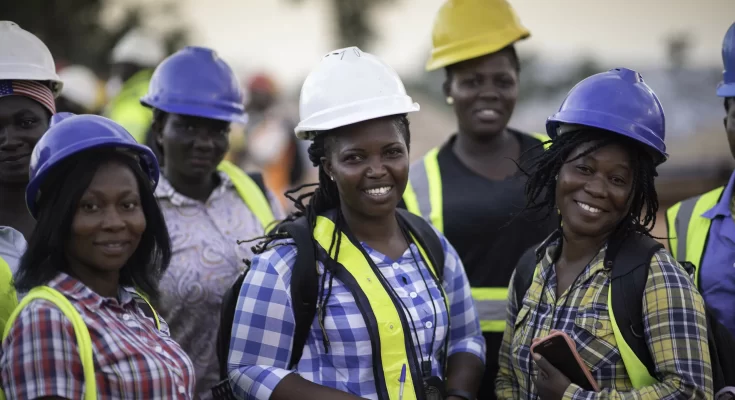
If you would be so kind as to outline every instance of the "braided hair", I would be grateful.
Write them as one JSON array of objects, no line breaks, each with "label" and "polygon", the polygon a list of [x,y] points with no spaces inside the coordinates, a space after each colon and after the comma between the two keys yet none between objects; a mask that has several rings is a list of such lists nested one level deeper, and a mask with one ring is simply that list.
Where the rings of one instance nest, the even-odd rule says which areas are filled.
[{"label": "braided hair", "polygon": [[[278,229],[281,224],[291,222],[301,217],[305,217],[313,229],[316,225],[317,217],[324,212],[335,209],[337,210],[335,226],[327,254],[331,256],[334,250],[333,260],[337,263],[341,244],[342,232],[346,223],[340,209],[340,198],[337,186],[324,169],[322,160],[329,155],[341,127],[329,131],[311,132],[309,136],[315,137],[308,149],[308,156],[313,166],[318,168],[318,184],[305,184],[285,192],[285,196],[294,203],[296,211],[288,216],[267,235],[247,241],[237,241],[241,243],[262,240],[252,248],[253,254],[261,254],[274,247],[285,244],[283,240],[289,238],[288,234]],[[322,332],[325,351],[329,352],[329,342],[324,326],[325,308],[332,291],[333,281],[336,271],[332,271],[331,263],[323,263],[325,270],[321,275],[318,298],[317,315]],[[383,117],[392,119],[405,141],[407,147],[410,151],[410,135],[409,122],[405,114]],[[315,187],[314,191],[296,195],[307,187]],[[319,246],[312,234],[312,241],[314,246]],[[250,260],[243,260],[249,268],[251,264]]]},{"label": "braided hair", "polygon": [[[659,205],[653,179],[657,176],[655,159],[644,145],[630,138],[604,130],[593,128],[584,128],[557,136],[546,151],[529,161],[533,166],[530,173],[525,170],[528,180],[526,184],[527,209],[547,211],[547,218],[556,208],[556,177],[563,165],[583,157],[611,144],[618,144],[631,153],[633,177],[632,188],[629,195],[630,211],[617,226],[614,235],[624,235],[635,232],[651,237],[651,232],[655,224]],[[572,159],[569,159],[571,153],[580,146],[591,142],[597,142]]]}]

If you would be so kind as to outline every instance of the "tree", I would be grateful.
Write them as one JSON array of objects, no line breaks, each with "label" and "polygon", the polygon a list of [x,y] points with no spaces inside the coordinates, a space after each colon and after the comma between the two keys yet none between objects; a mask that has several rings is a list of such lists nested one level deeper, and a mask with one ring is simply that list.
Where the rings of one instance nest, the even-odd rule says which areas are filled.
[{"label": "tree", "polygon": [[[125,15],[120,23],[113,27],[105,27],[101,21],[102,12],[111,4],[111,0],[5,0],[0,11],[0,20],[10,20],[39,37],[50,49],[58,65],[71,64],[83,64],[102,76],[106,75],[109,56],[113,47],[121,37],[131,29],[141,25],[144,17],[153,18],[165,11],[168,15],[176,10],[175,2],[161,4],[130,7],[125,10]],[[178,49],[185,41],[187,36],[185,30],[178,26],[167,32],[165,38],[169,52]]]},{"label": "tree", "polygon": [[[335,22],[336,32],[339,47],[357,46],[364,50],[368,49],[372,41],[377,37],[375,31],[371,23],[370,16],[370,12],[378,6],[385,4],[395,3],[396,0],[330,0],[332,10]],[[287,0],[296,4],[301,4],[306,0]]]}]

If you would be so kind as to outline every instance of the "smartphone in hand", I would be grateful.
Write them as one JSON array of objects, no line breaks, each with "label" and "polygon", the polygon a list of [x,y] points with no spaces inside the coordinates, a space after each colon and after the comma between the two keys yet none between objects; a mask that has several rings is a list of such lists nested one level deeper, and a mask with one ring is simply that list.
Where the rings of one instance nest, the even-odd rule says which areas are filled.
[{"label": "smartphone in hand", "polygon": [[598,392],[600,388],[577,351],[575,343],[566,333],[553,329],[549,335],[534,342],[531,347],[531,353],[536,353],[542,356],[567,377],[575,384],[586,390]]}]

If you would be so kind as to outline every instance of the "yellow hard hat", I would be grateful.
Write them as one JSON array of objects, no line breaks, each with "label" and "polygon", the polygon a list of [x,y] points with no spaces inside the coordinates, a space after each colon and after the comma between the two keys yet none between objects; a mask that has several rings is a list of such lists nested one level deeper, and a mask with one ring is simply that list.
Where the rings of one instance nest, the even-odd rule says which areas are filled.
[{"label": "yellow hard hat", "polygon": [[433,46],[430,59],[425,67],[427,71],[435,70],[460,62],[496,52],[517,41],[529,37],[530,33],[526,28],[522,26],[518,17],[509,3],[505,0],[448,0],[441,7],[435,20],[432,35]]}]

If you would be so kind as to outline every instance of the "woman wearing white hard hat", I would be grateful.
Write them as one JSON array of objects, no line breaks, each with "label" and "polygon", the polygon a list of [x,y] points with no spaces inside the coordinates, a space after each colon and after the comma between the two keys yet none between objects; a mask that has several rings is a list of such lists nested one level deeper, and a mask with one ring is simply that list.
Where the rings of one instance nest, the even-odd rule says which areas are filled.
[{"label": "woman wearing white hard hat", "polygon": [[[298,213],[291,224],[302,225],[308,239],[306,246],[284,228],[261,243],[243,283],[234,317],[228,362],[231,387],[240,399],[438,399],[463,397],[474,398],[484,367],[485,347],[462,264],[453,247],[422,218],[396,208],[408,180],[410,133],[406,114],[420,109],[407,94],[396,72],[375,57],[352,47],[329,52],[309,75],[302,88],[300,100],[301,121],[295,131],[299,138],[313,141],[309,149],[310,160],[319,168],[319,183],[307,205],[297,198]],[[298,261],[299,252],[316,251],[318,268],[307,262],[305,268]],[[309,279],[318,280],[310,294],[293,290]],[[312,293],[316,302],[310,310],[302,301]],[[309,311],[313,317],[300,324],[302,312]]]},{"label": "woman wearing white hard hat", "polygon": [[438,12],[433,27],[431,56],[426,66],[427,70],[445,70],[443,89],[447,105],[455,112],[457,129],[444,144],[429,151],[424,158],[411,167],[409,186],[404,195],[405,206],[410,211],[425,217],[455,245],[465,266],[487,345],[487,369],[477,398],[495,399],[494,380],[498,370],[498,355],[505,325],[507,289],[515,264],[526,249],[547,237],[557,226],[555,215],[550,218],[539,212],[527,212],[524,190],[525,178],[516,164],[522,156],[532,158],[544,153],[542,142],[547,141],[546,135],[522,132],[508,126],[518,100],[520,63],[515,48],[515,43],[531,36],[507,0],[446,0]]},{"label": "woman wearing white hard hat", "polygon": [[[34,229],[35,221],[26,208],[25,191],[29,178],[30,157],[35,145],[48,128],[50,118],[55,112],[54,99],[62,89],[62,82],[56,74],[54,60],[46,45],[34,35],[10,21],[0,21],[0,287],[10,287],[11,272],[15,271],[26,246],[26,239]],[[0,314],[7,314],[11,308],[3,305],[16,304],[15,292],[2,291],[0,295]]]}]

